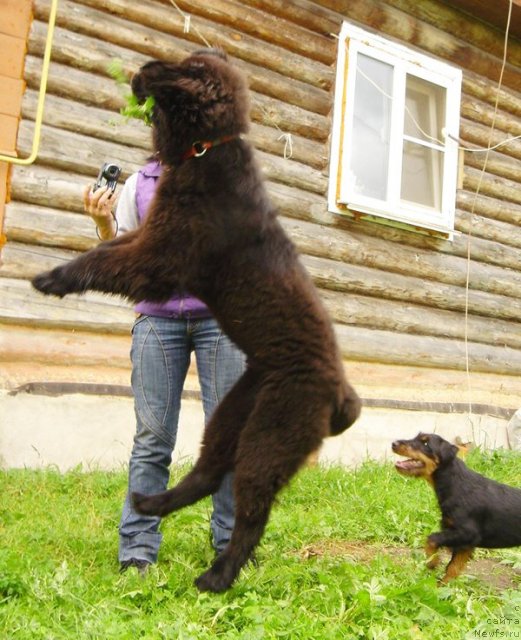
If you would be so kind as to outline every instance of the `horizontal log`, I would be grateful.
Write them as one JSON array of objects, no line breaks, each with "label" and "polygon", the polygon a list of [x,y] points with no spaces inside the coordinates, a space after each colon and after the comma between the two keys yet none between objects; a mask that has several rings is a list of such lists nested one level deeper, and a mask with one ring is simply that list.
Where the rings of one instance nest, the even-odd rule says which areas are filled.
[{"label": "horizontal log", "polygon": [[[321,35],[326,35],[338,32],[339,22],[340,19],[338,14],[319,6],[311,0],[301,0],[298,2],[287,2],[287,0],[241,0],[241,4],[258,9],[297,25]],[[170,0],[159,0],[166,4]]]},{"label": "horizontal log", "polygon": [[[465,370],[466,366],[465,344],[454,340],[431,337],[399,334],[388,331],[381,331],[345,325],[336,325],[337,336],[344,358],[355,360],[405,365],[410,365]],[[481,372],[512,376],[521,376],[521,352],[507,347],[495,347],[473,343],[468,343],[470,373]]]},{"label": "horizontal log", "polygon": [[469,315],[466,329],[460,312],[436,309],[409,302],[390,300],[355,294],[321,289],[320,294],[333,320],[337,323],[401,333],[449,338],[461,341],[467,339],[472,342],[500,346],[507,346],[521,351],[521,333],[519,323],[487,318],[482,316]]},{"label": "horizontal log", "polygon": [[[98,75],[111,81],[113,90],[122,96],[124,87],[119,87],[109,72],[109,67],[112,62],[117,60],[129,81],[134,71],[150,60],[150,56],[132,47],[121,46],[103,38],[91,37],[78,31],[82,21],[76,27],[69,30],[56,25],[53,34],[53,48],[52,59],[53,63],[62,63],[73,68]],[[42,13],[41,1],[35,2],[36,15],[31,25],[28,42],[28,51],[32,56],[43,58],[46,44],[49,9],[49,3],[46,10]],[[71,15],[75,16],[80,7],[71,4]],[[170,46],[176,47],[175,40]],[[178,55],[182,55],[180,46]]]},{"label": "horizontal log", "polygon": [[[411,232],[387,225],[379,225],[372,222],[355,221],[353,229],[388,242],[403,244],[409,247],[427,250],[434,255],[444,255],[456,256],[466,261],[468,257],[468,238],[466,234],[468,227],[468,212],[462,211],[457,211],[458,215],[455,222],[455,228],[461,233],[455,233],[452,240],[445,240]],[[488,264],[517,271],[521,270],[521,256],[516,247],[516,241],[505,244],[499,241],[495,241],[492,235],[482,238],[477,235],[472,237],[471,258],[472,262]],[[510,228],[510,232],[515,232],[511,240],[520,239],[519,235],[516,230]],[[482,227],[483,232],[486,227]],[[509,246],[512,243],[514,247]]]},{"label": "horizontal log", "polygon": [[[2,279],[2,299],[0,303],[0,321],[21,325],[89,330],[121,334],[128,334],[133,318],[133,313],[126,309],[100,301],[89,295],[83,297],[69,296],[62,300],[49,299],[31,290],[27,281]],[[336,324],[336,329],[343,354],[348,359],[398,364],[461,369],[465,367],[464,347],[463,342],[427,336],[421,336]],[[505,347],[497,347],[473,343],[468,344],[472,370],[513,375],[521,375],[521,351]]]},{"label": "horizontal log", "polygon": [[[376,305],[384,300],[393,301],[405,310],[423,307],[425,314],[436,316],[436,310],[457,312],[461,330],[465,324],[462,317],[466,303],[465,290],[459,287],[428,281],[415,277],[396,274],[356,265],[350,265],[333,261],[323,257],[303,256],[303,261],[319,288],[326,291],[337,292],[344,297],[347,292],[346,303],[349,306],[350,295],[366,296],[372,299]],[[74,257],[77,253],[54,247],[34,246],[10,240],[3,249],[3,264],[0,268],[0,276],[29,279],[41,271],[47,270]],[[502,320],[521,321],[521,304],[504,295],[494,295],[481,292],[469,291],[468,305],[469,317],[480,316],[485,324],[491,324],[488,332],[483,329],[483,336],[495,331],[496,323],[502,324]],[[376,306],[375,323],[381,311]],[[444,327],[440,323],[439,331],[445,331]],[[503,334],[509,335],[506,325]],[[345,316],[337,319],[345,321]]]},{"label": "horizontal log", "polygon": [[302,166],[306,165],[320,171],[315,174],[317,183],[322,183],[321,190],[326,188],[324,180],[323,170],[328,161],[328,149],[327,144],[306,138],[301,135],[289,134],[270,124],[270,120],[266,117],[267,125],[253,123],[248,134],[248,138],[256,149],[263,151],[273,157],[286,157],[297,162]]},{"label": "horizontal log", "polygon": [[48,327],[55,326],[93,331],[120,334],[128,334],[132,325],[135,315],[127,303],[118,298],[90,292],[81,296],[72,294],[62,299],[43,295],[32,288],[29,282],[20,279],[6,278],[1,278],[0,282],[2,293],[0,300],[0,322]]},{"label": "horizontal log", "polygon": [[[436,253],[417,246],[407,246],[388,241],[389,231],[386,237],[367,236],[356,230],[354,224],[350,226],[349,230],[337,228],[337,232],[333,234],[330,227],[321,228],[314,224],[304,220],[288,220],[286,226],[290,234],[299,244],[302,252],[312,255],[328,256],[341,262],[366,266],[386,271],[423,278],[427,280],[465,287],[467,276],[467,257]],[[472,260],[470,271],[470,289],[502,295],[507,290],[512,298],[521,298],[521,271],[503,268]],[[485,241],[476,238],[473,242],[473,247]]]},{"label": "horizontal log", "polygon": [[[204,0],[179,0],[177,4],[184,11],[191,14],[203,15],[208,19],[224,25],[231,25],[237,30],[251,35],[265,42],[277,44],[293,52],[304,55],[328,64],[336,49],[335,45],[329,38],[309,32],[289,22],[284,23],[276,16],[271,16],[266,9],[256,10],[251,7],[246,7],[231,0],[219,0],[209,3]],[[79,0],[90,3],[96,0]],[[199,24],[194,17],[194,23]]]},{"label": "horizontal log", "polygon": [[[435,240],[378,225],[354,223],[339,216],[327,213],[322,196],[283,185],[270,182],[267,186],[274,201],[284,215],[295,218],[295,228],[288,230],[300,244],[300,249],[304,252],[337,259],[344,262],[373,266],[378,269],[395,271],[461,286],[465,285],[467,262],[467,240],[460,236],[452,243],[437,244]],[[92,169],[88,178],[36,165],[30,168],[15,168],[13,172],[12,189],[12,198],[56,209],[82,212],[81,189],[95,174],[96,168]],[[472,237],[471,288],[481,288],[492,293],[502,293],[508,289],[514,297],[519,287],[519,271],[521,258],[516,248],[479,238]],[[477,260],[487,260],[510,265],[510,269],[506,270]],[[440,251],[458,253],[443,258],[444,269],[440,269]],[[29,208],[26,226],[31,227]],[[51,235],[42,227],[38,227],[43,234]],[[33,241],[20,236],[16,236],[24,241]],[[309,222],[310,215],[315,222]],[[409,246],[401,246],[409,241]]]},{"label": "horizontal log", "polygon": [[[150,153],[151,149],[151,129],[136,119],[128,121],[118,113],[59,96],[50,94],[46,96],[43,123],[53,127],[85,135],[91,137],[142,149]],[[37,113],[38,92],[32,89],[27,89],[22,102],[22,118],[34,121]]]},{"label": "horizontal log", "polygon": [[17,201],[73,212],[83,213],[83,203],[82,190],[86,184],[95,180],[97,173],[97,167],[92,169],[87,173],[76,173],[68,169],[61,170],[39,164],[35,164],[28,166],[13,166],[10,186],[12,205]]},{"label": "horizontal log", "polygon": [[[3,324],[0,333],[0,382],[4,381],[15,392],[52,392],[59,389],[57,383],[64,382],[64,393],[75,383],[124,386],[128,388],[130,373],[130,363],[128,357],[130,337],[69,330],[37,328]],[[426,401],[461,402],[462,389],[467,389],[469,383],[465,371],[401,365],[383,364],[375,362],[352,361],[346,362],[347,375],[364,398],[371,399],[391,398],[395,400],[408,400],[412,397]],[[514,376],[498,376],[488,373],[473,372],[470,379],[473,397],[483,403],[510,408],[519,406],[520,399],[518,378]],[[195,368],[191,365],[186,385],[191,393],[198,389],[198,383]]]},{"label": "horizontal log", "polygon": [[[152,58],[158,58],[178,62],[193,50],[204,45],[198,40],[196,46],[186,42],[186,35],[183,31],[184,21],[178,16],[173,7],[169,9],[157,8],[163,18],[156,21],[160,24],[160,30],[143,25],[140,19],[150,18],[154,6],[143,6],[128,0],[95,0],[94,4],[97,8],[93,9],[68,0],[61,0],[56,23],[64,30],[67,29],[130,49],[135,50]],[[330,99],[328,93],[320,88],[267,69],[266,65],[258,66],[236,58],[235,63],[245,72],[252,90],[271,96],[324,115],[328,113],[330,106]],[[105,4],[124,5],[126,20],[99,10]],[[41,17],[45,23],[48,18],[49,0],[38,0],[38,12],[43,9]],[[60,57],[60,31],[57,31],[54,48],[58,61],[65,62]],[[331,70],[325,67],[322,74],[317,72],[317,79],[325,74],[331,77]],[[332,39],[326,40],[326,45],[333,45]],[[78,36],[78,48],[81,49],[81,38]],[[177,35],[183,38],[174,43]],[[306,60],[302,58],[302,65],[307,64]],[[136,22],[129,21],[133,15]],[[165,28],[172,33],[164,33]]]},{"label": "horizontal log", "polygon": [[[464,312],[466,304],[466,292],[464,288],[435,282],[412,276],[384,272],[358,265],[340,263],[319,257],[304,255],[302,260],[318,287],[334,291],[370,296],[380,299],[396,300],[408,304],[419,304],[431,309],[450,310],[459,312],[462,326],[464,322]],[[519,322],[521,318],[521,303],[507,295],[489,294],[479,291],[468,290],[468,308],[470,314]]]},{"label": "horizontal log", "polygon": [[[75,101],[79,101],[113,111],[117,113],[126,104],[120,92],[115,89],[115,84],[113,80],[78,69],[52,62],[49,68],[46,91],[47,95],[54,94]],[[40,85],[42,68],[42,59],[28,53],[25,59],[24,78],[30,88],[38,90]],[[95,85],[96,90],[92,91]]]},{"label": "horizontal log", "polygon": [[462,86],[463,92],[490,104],[495,108],[496,102],[499,109],[509,113],[514,117],[521,118],[521,99],[520,95],[517,91],[513,91],[504,85],[498,88],[497,83],[497,79],[493,82],[485,78],[479,76],[477,72],[469,70],[463,75]]},{"label": "horizontal log", "polygon": [[[383,36],[390,36],[399,41],[416,47],[428,54],[432,54],[445,60],[450,64],[457,64],[464,69],[483,76],[496,84],[501,72],[502,60],[489,54],[486,50],[479,49],[457,38],[437,27],[423,22],[404,12],[389,6],[381,2],[375,5],[364,0],[315,0],[318,5],[338,12],[342,17],[377,30]],[[521,91],[521,76],[517,67],[507,62],[502,75],[504,86]],[[408,12],[412,6],[407,4]]]},{"label": "horizontal log", "polygon": [[[49,94],[46,99],[46,108],[44,118],[44,123],[54,127],[109,141],[143,149],[149,153],[151,148],[151,130],[142,123],[135,120],[127,123],[124,118],[109,111]],[[290,151],[292,159],[319,169],[324,168],[326,149],[324,144],[292,134]],[[280,157],[284,155],[286,144],[281,131],[276,128],[253,123],[248,138],[256,148]],[[36,91],[30,89],[25,92],[22,108],[22,117],[34,121],[36,116],[38,95]]]},{"label": "horizontal log", "polygon": [[[504,51],[504,34],[498,30],[488,27],[484,22],[469,15],[438,0],[422,0],[422,2],[412,3],[408,0],[385,0],[386,3],[411,15],[421,21],[431,25],[449,34],[455,38],[470,44],[479,49],[501,59]],[[509,42],[509,53],[508,58],[510,63],[515,66],[521,66],[521,47],[516,39]]]},{"label": "horizontal log", "polygon": [[[83,212],[82,191],[84,185],[93,180],[97,174],[97,166],[92,168],[88,173],[77,173],[39,164],[35,164],[28,167],[20,166],[13,167],[11,185],[11,197],[13,201],[20,201],[68,211]],[[305,193],[300,190],[277,183],[268,183],[268,189],[282,212],[292,216],[305,215],[308,211],[318,209],[324,210],[324,217],[331,220],[333,216],[324,209],[324,197],[311,193]]]},{"label": "horizontal log", "polygon": [[52,247],[25,244],[9,238],[2,251],[2,259],[0,265],[0,290],[2,286],[2,278],[22,279],[29,280],[39,273],[45,271],[49,270],[70,260],[77,256],[77,252],[56,247]]},{"label": "horizontal log", "polygon": [[91,332],[84,332],[76,330],[56,329],[56,330],[29,328],[21,326],[15,326],[3,325],[0,334],[0,363],[30,362],[32,366],[39,364],[60,366],[66,364],[71,366],[120,368],[127,370],[127,383],[129,378],[130,361],[129,357],[131,337],[129,332],[125,335],[103,334],[97,335]]},{"label": "horizontal log", "polygon": [[[100,164],[108,159],[125,168],[127,173],[133,173],[145,164],[149,153],[142,149],[130,148],[125,145],[86,136],[44,125],[41,129],[41,143],[38,162],[64,170],[68,168],[77,173],[90,173],[99,168]],[[289,184],[309,191],[322,192],[327,188],[326,179],[320,171],[289,159],[259,152],[258,157],[267,178]],[[32,144],[34,124],[25,119],[20,125],[18,144],[21,154],[28,154]]]},{"label": "horizontal log", "polygon": [[325,195],[327,188],[328,181],[326,176],[320,171],[301,163],[296,162],[294,159],[279,157],[259,151],[258,150],[256,156],[261,168],[263,174],[267,180],[282,183],[302,191]]},{"label": "horizontal log", "polygon": [[[67,169],[62,169],[40,164],[35,164],[28,167],[22,166],[13,166],[11,185],[11,200],[19,201],[72,212],[83,213],[82,191],[85,185],[93,181],[97,174],[98,166],[94,166],[84,173],[77,173]],[[324,208],[324,197],[278,183],[268,183],[267,187],[276,203],[280,207],[281,211],[290,215],[304,214],[308,211],[319,210],[325,210],[324,218],[333,218]],[[125,175],[129,173],[124,171]]]},{"label": "horizontal log", "polygon": [[496,220],[511,224],[518,228],[521,224],[521,205],[500,200],[496,198],[484,195],[483,194],[464,190],[459,190],[457,196],[457,206],[462,209],[480,214],[487,218]]},{"label": "horizontal log", "polygon": [[[127,174],[135,172],[146,163],[149,153],[142,149],[132,148],[116,143],[61,130],[42,124],[38,158],[40,163],[66,171],[68,169],[76,173],[95,174],[103,162],[109,160],[125,168]],[[18,147],[22,155],[27,155],[30,151],[32,144],[34,128],[34,123],[25,119],[20,124],[18,138]]]},{"label": "horizontal log", "polygon": [[465,151],[465,162],[468,163],[473,159],[484,159],[486,153],[480,150],[495,146],[500,145],[497,149],[489,152],[487,160],[492,166],[496,163],[500,166],[501,161],[505,165],[504,169],[495,171],[491,169],[490,171],[499,175],[503,175],[508,178],[515,179],[514,167],[519,163],[514,161],[521,159],[521,140],[514,139],[513,135],[504,131],[497,129],[492,130],[490,126],[474,123],[462,117],[460,124],[460,136],[463,148],[467,147],[473,151]]},{"label": "horizontal log", "polygon": [[475,168],[481,170],[485,168],[486,172],[493,175],[513,181],[517,181],[519,174],[519,159],[515,159],[506,155],[493,151],[489,151],[488,154],[482,151],[477,152],[469,151],[465,151],[465,166]]},{"label": "horizontal log", "polygon": [[492,126],[499,132],[503,132],[504,139],[510,136],[516,136],[521,134],[521,121],[519,120],[509,112],[501,109],[496,109],[495,106],[478,99],[473,95],[462,94],[461,101],[461,116],[469,121],[486,126],[488,134]]},{"label": "horizontal log", "polygon": [[[478,238],[490,240],[500,246],[506,247],[511,246],[517,249],[521,248],[521,237],[518,226],[505,222],[484,217],[476,213],[477,207],[473,212],[471,207],[468,211],[461,208],[457,211],[455,228],[466,236],[470,235],[474,238]],[[489,261],[498,264],[505,264],[504,261],[498,262],[489,258]],[[514,260],[516,260],[515,254],[513,256]],[[501,250],[497,253],[504,253]],[[467,239],[463,240],[466,244]]]},{"label": "horizontal log", "polygon": [[9,241],[15,241],[35,245],[41,245],[66,248],[77,251],[84,251],[96,246],[99,242],[94,221],[86,214],[71,213],[36,205],[30,205],[11,201],[6,208],[4,231]]},{"label": "horizontal log", "polygon": [[[348,232],[355,231],[368,236],[377,237],[393,245],[397,243],[426,250],[437,255],[441,253],[457,256],[466,260],[468,253],[467,237],[457,233],[452,241],[438,239],[391,226],[378,224],[328,212],[325,199],[310,193],[304,193],[286,185],[269,184],[270,193],[282,212],[290,217],[331,228],[338,228]],[[521,257],[517,249],[513,249],[508,246],[518,247],[519,235],[514,227],[511,231],[510,242],[504,244],[496,237],[497,229],[485,238],[473,237],[471,259],[500,267],[519,269]],[[495,213],[497,218],[506,220],[518,227],[521,222],[516,206],[479,195],[476,213],[484,210],[487,215]],[[458,195],[458,203],[464,211],[472,210],[473,195],[461,190]],[[467,227],[466,221],[456,218],[456,229],[465,231]],[[457,215],[467,219],[469,214],[457,211]]]},{"label": "horizontal log", "polygon": [[519,188],[519,182],[514,180],[510,180],[496,176],[487,172],[482,175],[482,171],[466,165],[464,172],[463,188],[475,192],[503,200],[508,201],[517,205],[521,203],[521,191]]},{"label": "horizontal log", "polygon": [[[114,81],[108,78],[68,66],[54,61],[50,67],[47,89],[48,93],[114,111],[116,115],[124,105],[124,100]],[[311,140],[326,141],[329,135],[330,123],[328,118],[258,93],[251,93],[251,114],[252,120],[266,126],[275,128],[281,132],[296,134]],[[38,90],[40,82],[42,64],[41,60],[29,54],[25,61],[25,78],[30,88]],[[96,86],[96,92],[92,91],[92,86]]]},{"label": "horizontal log", "polygon": [[[239,29],[236,19],[236,4],[230,14],[226,8],[221,12],[222,20],[214,20],[219,9],[215,3],[210,7],[205,3],[190,3],[187,12],[193,20],[194,28],[187,34],[184,30],[184,19],[177,14],[173,16],[171,2],[165,2],[166,8],[154,5],[144,7],[125,0],[107,3],[106,7],[109,12],[132,20],[136,22],[189,40],[201,46],[200,34],[213,46],[220,46],[230,55],[282,74],[288,77],[300,80],[324,89],[329,89],[334,80],[334,71],[311,57],[307,48],[301,51],[301,59],[297,51],[291,56],[287,56],[286,39],[279,43],[272,37],[264,41],[260,48],[258,38],[249,34],[245,29],[238,33]],[[296,41],[303,35],[296,24],[285,25],[294,31]],[[97,0],[88,4],[98,9],[103,8]],[[319,31],[320,38],[327,37],[331,31]],[[263,18],[272,12],[263,9]],[[256,20],[252,23],[256,26],[260,24]],[[268,19],[273,20],[273,17],[268,15]],[[294,64],[295,59],[300,61]],[[325,41],[321,40],[320,45]]]}]

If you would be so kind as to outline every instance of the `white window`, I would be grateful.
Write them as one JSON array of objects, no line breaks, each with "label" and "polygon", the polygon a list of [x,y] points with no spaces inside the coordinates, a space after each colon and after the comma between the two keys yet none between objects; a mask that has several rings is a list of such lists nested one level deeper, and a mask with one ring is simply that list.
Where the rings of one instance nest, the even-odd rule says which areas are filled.
[{"label": "white window", "polygon": [[329,191],[329,209],[335,212],[367,215],[381,221],[394,221],[449,234],[453,230],[458,166],[458,143],[460,106],[461,78],[460,70],[348,24],[344,23],[340,34],[334,112]]}]

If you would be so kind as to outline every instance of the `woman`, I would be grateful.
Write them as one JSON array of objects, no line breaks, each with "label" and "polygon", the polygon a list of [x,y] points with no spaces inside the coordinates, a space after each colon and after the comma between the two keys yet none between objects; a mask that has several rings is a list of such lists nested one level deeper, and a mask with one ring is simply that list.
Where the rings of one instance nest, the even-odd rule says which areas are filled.
[{"label": "woman", "polygon": [[[132,384],[136,418],[136,432],[129,465],[128,489],[119,526],[119,559],[121,572],[135,566],[142,574],[149,565],[156,562],[162,537],[159,531],[160,518],[139,515],[132,508],[129,497],[133,491],[151,494],[166,490],[169,478],[169,469],[176,440],[182,392],[193,350],[195,354],[206,424],[217,405],[244,370],[244,356],[222,331],[203,302],[184,292],[177,292],[165,303],[140,302],[135,308],[138,315],[132,330]],[[121,191],[114,216],[115,197],[107,186],[93,191],[93,185],[86,185],[84,192],[84,209],[95,221],[100,239],[107,240],[136,228],[144,219],[162,169],[158,162],[152,160],[138,172],[129,177]],[[214,548],[219,554],[229,541],[234,523],[234,507],[231,472],[213,496],[211,527]]]}]

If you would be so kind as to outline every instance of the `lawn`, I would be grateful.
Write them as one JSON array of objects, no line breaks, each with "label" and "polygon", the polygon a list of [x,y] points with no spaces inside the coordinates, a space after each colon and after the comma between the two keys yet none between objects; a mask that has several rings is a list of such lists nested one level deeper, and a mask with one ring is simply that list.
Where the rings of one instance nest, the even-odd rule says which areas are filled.
[{"label": "lawn", "polygon": [[[75,471],[63,474],[51,469],[43,471],[19,470],[0,471],[0,639],[5,640],[149,640],[264,639],[279,638],[319,640],[349,639],[444,640],[490,637],[521,638],[521,550],[479,551],[465,574],[446,587],[437,587],[435,574],[425,569],[422,548],[426,535],[437,527],[438,512],[432,491],[425,482],[400,477],[391,466],[368,462],[356,470],[317,467],[305,468],[281,494],[257,553],[259,567],[247,566],[232,589],[220,595],[198,593],[192,581],[213,560],[209,540],[209,500],[170,516],[163,524],[164,540],[159,564],[143,579],[134,570],[120,576],[117,561],[117,524],[126,481],[125,472]],[[521,487],[521,455],[508,452],[482,453],[474,451],[467,461],[470,467],[497,479]],[[172,475],[179,478],[187,469],[175,468]]]}]

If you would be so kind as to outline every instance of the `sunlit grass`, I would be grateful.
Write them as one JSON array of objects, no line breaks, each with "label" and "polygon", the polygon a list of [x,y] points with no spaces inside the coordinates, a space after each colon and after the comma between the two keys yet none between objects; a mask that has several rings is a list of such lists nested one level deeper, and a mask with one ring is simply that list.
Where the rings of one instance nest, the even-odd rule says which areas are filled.
[{"label": "sunlit grass", "polygon": [[[402,478],[391,466],[368,463],[353,471],[335,467],[304,469],[281,494],[257,554],[259,567],[247,566],[232,589],[223,595],[199,594],[192,580],[208,566],[213,556],[209,541],[210,501],[204,501],[166,519],[163,526],[164,541],[159,564],[142,580],[134,570],[120,576],[117,561],[117,526],[126,484],[126,472],[82,472],[81,468],[63,475],[51,469],[42,472],[26,470],[0,471],[0,638],[10,640],[210,639],[215,638],[367,639],[454,639],[478,637],[479,631],[518,631],[509,621],[521,617],[519,549],[493,553],[503,560],[508,579],[502,587],[472,575],[472,563],[467,574],[443,589],[436,586],[436,576],[425,569],[422,548],[425,536],[436,528],[439,518],[434,495],[426,483]],[[485,455],[473,451],[467,463],[484,474],[521,486],[521,456],[507,452]],[[174,469],[175,478],[185,470]],[[478,552],[478,559],[491,555]]]}]

